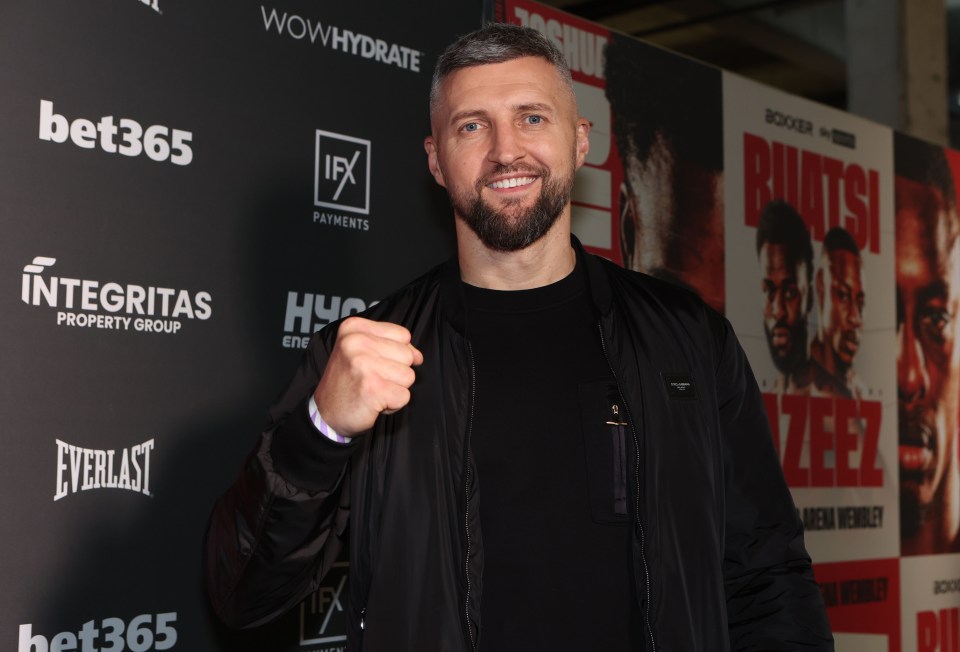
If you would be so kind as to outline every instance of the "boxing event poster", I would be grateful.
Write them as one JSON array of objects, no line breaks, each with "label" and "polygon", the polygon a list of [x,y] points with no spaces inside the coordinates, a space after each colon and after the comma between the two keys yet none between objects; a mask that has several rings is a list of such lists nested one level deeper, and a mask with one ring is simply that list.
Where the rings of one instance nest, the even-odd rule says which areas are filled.
[{"label": "boxing event poster", "polygon": [[724,72],[727,277],[727,315],[736,330],[760,385],[785,476],[805,526],[807,547],[815,563],[896,557],[899,553],[897,461],[896,344],[894,281],[892,131],[854,116],[770,89]]},{"label": "boxing event poster", "polygon": [[960,555],[950,555],[907,557],[901,558],[902,594],[903,648],[905,652],[957,652],[960,648],[960,571]]},{"label": "boxing event poster", "polygon": [[957,210],[956,188],[960,179],[960,154],[901,134],[894,136],[896,257],[895,276],[897,299],[897,359],[901,560],[904,649],[926,652],[960,651],[960,561],[958,534],[960,527],[960,472],[957,454],[958,408],[960,401],[960,348],[956,345],[960,324],[957,319],[960,293],[960,217]]},{"label": "boxing event poster", "polygon": [[572,196],[572,230],[587,250],[621,263],[617,199],[622,177],[619,159],[612,136],[611,111],[604,93],[605,86],[604,53],[610,38],[610,32],[601,26],[535,2],[520,0],[498,0],[494,8],[496,21],[531,27],[542,33],[563,52],[570,67],[580,115],[588,118],[591,124],[590,149],[584,164],[577,174]]},{"label": "boxing event poster", "polygon": [[816,578],[828,610],[835,641],[835,649],[840,651],[855,650],[859,652],[899,652],[901,648],[900,603],[900,581],[898,559],[891,559],[856,561],[818,564],[816,568]]},{"label": "boxing event poster", "polygon": [[573,231],[591,251],[633,269],[675,282],[699,293],[714,309],[724,311],[724,293],[722,81],[720,71],[540,4],[522,0],[505,0],[498,5],[498,20],[521,24],[541,31],[563,51],[571,68],[580,112],[592,122],[590,155],[578,174],[573,196]]}]

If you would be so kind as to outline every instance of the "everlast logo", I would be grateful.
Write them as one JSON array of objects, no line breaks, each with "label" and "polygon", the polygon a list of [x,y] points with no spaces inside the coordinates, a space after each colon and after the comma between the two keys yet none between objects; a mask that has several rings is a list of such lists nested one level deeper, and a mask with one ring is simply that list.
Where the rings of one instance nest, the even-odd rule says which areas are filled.
[{"label": "everlast logo", "polygon": [[56,443],[57,447],[57,472],[55,501],[76,493],[95,489],[108,488],[124,489],[152,497],[150,489],[150,473],[151,453],[154,448],[154,439],[147,440],[141,444],[117,450],[83,448],[68,444],[58,439]]}]

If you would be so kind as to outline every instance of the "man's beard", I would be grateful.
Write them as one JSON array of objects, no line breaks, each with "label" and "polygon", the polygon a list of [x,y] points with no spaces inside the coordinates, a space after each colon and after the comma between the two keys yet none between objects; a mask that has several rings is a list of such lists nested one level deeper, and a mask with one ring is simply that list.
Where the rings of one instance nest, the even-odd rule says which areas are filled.
[{"label": "man's beard", "polygon": [[[555,223],[570,199],[573,183],[573,173],[566,177],[554,179],[546,168],[534,168],[526,166],[498,166],[491,174],[477,182],[474,192],[470,197],[466,192],[456,195],[450,194],[451,203],[455,211],[490,250],[509,252],[521,250],[543,237]],[[507,200],[499,211],[481,198],[482,189],[497,175],[527,173],[538,176],[541,182],[541,190],[535,203],[528,208],[519,207],[519,200]]]},{"label": "man's beard", "polygon": [[798,323],[791,327],[780,321],[774,328],[787,328],[790,333],[790,348],[785,354],[773,344],[773,333],[765,322],[764,327],[769,351],[774,365],[780,373],[788,375],[797,370],[807,359],[806,343],[807,335],[807,329],[805,319],[800,319]]}]

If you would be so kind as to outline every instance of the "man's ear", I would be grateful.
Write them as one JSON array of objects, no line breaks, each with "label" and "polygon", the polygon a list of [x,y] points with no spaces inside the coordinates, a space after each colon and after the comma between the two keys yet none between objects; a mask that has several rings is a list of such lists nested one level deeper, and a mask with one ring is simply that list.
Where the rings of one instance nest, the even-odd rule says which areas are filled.
[{"label": "man's ear", "polygon": [[591,124],[586,118],[581,118],[577,120],[576,129],[576,169],[582,166],[589,151],[589,135]]},{"label": "man's ear", "polygon": [[446,187],[442,172],[439,165],[437,145],[435,140],[432,135],[425,137],[424,146],[428,159],[428,169],[435,180],[441,187]]},{"label": "man's ear", "polygon": [[632,195],[625,183],[621,183],[619,196],[620,216],[619,230],[620,234],[620,246],[623,266],[628,269],[637,269],[634,264],[638,218]]}]

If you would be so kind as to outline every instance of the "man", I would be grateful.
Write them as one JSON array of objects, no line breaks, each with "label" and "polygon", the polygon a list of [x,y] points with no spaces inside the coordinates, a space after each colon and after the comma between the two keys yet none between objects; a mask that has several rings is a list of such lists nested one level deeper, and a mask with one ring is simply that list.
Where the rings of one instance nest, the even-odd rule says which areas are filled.
[{"label": "man", "polygon": [[830,394],[843,391],[842,386],[808,355],[807,336],[808,315],[813,303],[811,284],[813,273],[813,252],[810,235],[801,217],[790,204],[782,200],[774,200],[766,205],[760,218],[756,236],[756,245],[762,279],[764,329],[772,361],[780,375],[773,389],[776,393],[797,394]]},{"label": "man", "polygon": [[899,442],[902,555],[931,554],[957,551],[960,526],[960,470],[957,459],[958,402],[960,398],[960,347],[956,347],[960,296],[960,253],[957,246],[960,227],[953,180],[942,148],[897,134],[895,197],[896,209],[896,294],[897,302]]},{"label": "man", "polygon": [[725,302],[724,255],[722,77],[720,71],[622,35],[612,34],[605,52],[606,93],[613,117],[613,130],[623,166],[624,178],[619,199],[621,246],[624,266],[683,285],[697,292],[710,306],[723,314]]},{"label": "man", "polygon": [[823,241],[820,266],[816,273],[816,291],[818,307],[818,332],[810,348],[811,357],[842,385],[842,397],[858,399],[865,398],[866,390],[853,368],[853,361],[859,348],[863,324],[863,314],[865,295],[862,279],[862,261],[859,249],[849,232],[837,226],[828,231]]},{"label": "man", "polygon": [[780,471],[756,386],[728,323],[690,294],[587,255],[570,237],[570,190],[588,149],[589,122],[578,116],[569,72],[560,52],[534,30],[493,24],[458,40],[438,61],[431,98],[432,133],[425,142],[430,172],[449,193],[456,221],[458,256],[365,312],[319,331],[244,471],[214,510],[207,539],[206,575],[214,608],[228,623],[254,625],[283,612],[314,589],[347,540],[350,547],[349,648],[373,650],[685,649],[770,649],[790,643],[831,649],[830,635],[795,511]]}]

